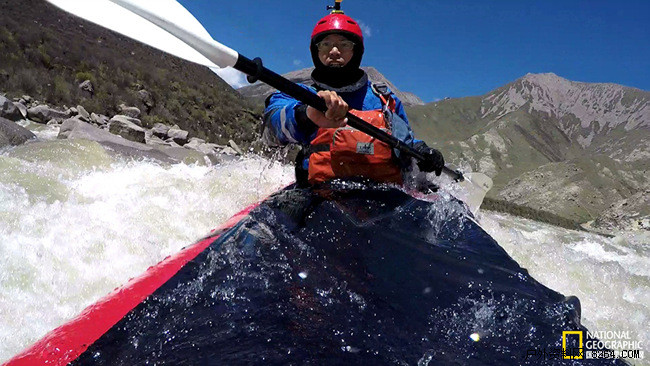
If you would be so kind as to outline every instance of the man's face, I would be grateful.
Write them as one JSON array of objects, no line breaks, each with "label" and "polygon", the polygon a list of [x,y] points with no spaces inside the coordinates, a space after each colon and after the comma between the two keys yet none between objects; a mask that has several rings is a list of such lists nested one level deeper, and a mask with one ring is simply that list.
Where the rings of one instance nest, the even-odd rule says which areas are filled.
[{"label": "man's face", "polygon": [[332,34],[326,37],[320,42],[318,44],[318,55],[319,59],[323,65],[331,67],[343,67],[352,59],[354,43],[342,35]]}]

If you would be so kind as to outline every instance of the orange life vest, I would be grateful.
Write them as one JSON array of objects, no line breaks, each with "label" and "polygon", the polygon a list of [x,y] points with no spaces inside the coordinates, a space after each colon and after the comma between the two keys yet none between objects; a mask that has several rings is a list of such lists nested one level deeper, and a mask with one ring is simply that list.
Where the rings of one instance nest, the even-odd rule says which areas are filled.
[{"label": "orange life vest", "polygon": [[[363,177],[379,182],[402,184],[403,180],[401,168],[397,163],[390,146],[352,127],[346,126],[339,128],[319,128],[315,137],[311,142],[308,172],[308,181],[312,184],[323,182],[334,178]],[[373,85],[373,91],[381,98],[383,109],[363,111],[350,110],[351,113],[368,123],[390,134],[391,128],[390,117],[395,110],[395,103],[389,93],[379,94]]]}]

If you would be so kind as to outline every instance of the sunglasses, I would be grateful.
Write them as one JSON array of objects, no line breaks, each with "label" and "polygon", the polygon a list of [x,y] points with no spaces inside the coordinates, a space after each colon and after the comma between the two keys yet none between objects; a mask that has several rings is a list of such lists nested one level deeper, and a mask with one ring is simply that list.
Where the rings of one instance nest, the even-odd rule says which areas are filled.
[{"label": "sunglasses", "polygon": [[322,52],[329,52],[335,47],[340,51],[349,51],[353,49],[355,45],[354,42],[347,40],[338,42],[322,41],[317,43],[318,50]]}]

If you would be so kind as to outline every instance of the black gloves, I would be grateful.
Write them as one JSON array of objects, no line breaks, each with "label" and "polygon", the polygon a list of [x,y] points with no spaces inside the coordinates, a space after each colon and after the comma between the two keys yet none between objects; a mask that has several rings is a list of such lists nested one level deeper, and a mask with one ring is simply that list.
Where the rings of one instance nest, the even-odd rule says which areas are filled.
[{"label": "black gloves", "polygon": [[436,176],[440,175],[445,164],[443,156],[438,150],[428,147],[424,141],[420,141],[414,145],[414,149],[420,153],[425,156],[425,160],[418,161],[417,163],[420,171],[427,172],[435,172]]}]

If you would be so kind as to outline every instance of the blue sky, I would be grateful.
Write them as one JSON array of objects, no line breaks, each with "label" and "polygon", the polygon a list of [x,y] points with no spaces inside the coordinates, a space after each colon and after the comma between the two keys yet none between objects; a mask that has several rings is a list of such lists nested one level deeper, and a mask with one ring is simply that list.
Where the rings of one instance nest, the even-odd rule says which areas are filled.
[{"label": "blue sky", "polygon": [[[571,80],[589,82],[610,82],[650,90],[650,0],[621,0],[617,1],[584,0],[546,1],[518,0],[426,1],[343,0],[342,9],[363,25],[366,49],[362,65],[375,67],[401,90],[413,92],[427,103],[441,98],[480,95],[529,73],[552,72]],[[334,1],[316,0],[255,1],[251,0],[220,1],[208,0],[180,0],[182,4],[199,19],[215,39],[250,58],[261,57],[269,69],[281,73],[312,66],[308,48],[310,34],[316,22],[328,12],[324,9]]]}]

